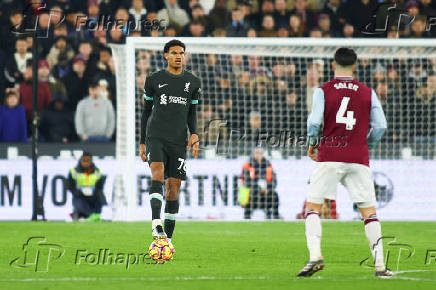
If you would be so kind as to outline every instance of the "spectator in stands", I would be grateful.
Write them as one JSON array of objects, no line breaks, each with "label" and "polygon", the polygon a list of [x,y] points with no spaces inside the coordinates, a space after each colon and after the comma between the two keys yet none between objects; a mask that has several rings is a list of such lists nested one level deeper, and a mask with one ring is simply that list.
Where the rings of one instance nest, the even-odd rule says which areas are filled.
[{"label": "spectator in stands", "polygon": [[231,72],[236,73],[244,70],[243,60],[243,56],[239,54],[231,54],[230,56],[230,60],[231,66],[230,68]]},{"label": "spectator in stands", "polygon": [[134,21],[135,25],[135,30],[141,31],[143,30],[143,26],[146,21],[147,10],[144,6],[144,4],[143,0],[132,0],[130,9],[128,10],[129,14],[129,18]]},{"label": "spectator in stands", "polygon": [[224,124],[226,120],[219,117],[214,111],[212,105],[203,105],[201,110],[199,112],[197,119],[197,123],[198,131],[200,135],[203,145],[208,146],[216,146],[218,141],[218,137],[223,138],[219,141],[225,141],[227,137],[226,128]]},{"label": "spectator in stands", "polygon": [[66,55],[67,59],[68,62],[73,59],[75,54],[73,49],[71,48],[67,42],[67,38],[64,36],[59,36],[55,41],[53,46],[51,47],[50,51],[47,56],[47,59],[50,65],[50,67],[53,67],[57,65],[59,61],[59,56],[62,55]]},{"label": "spectator in stands", "polygon": [[296,14],[292,14],[289,19],[289,36],[292,37],[301,37],[305,36],[305,28],[301,18],[302,17]]},{"label": "spectator in stands", "polygon": [[231,21],[231,15],[227,9],[226,4],[227,0],[216,0],[214,8],[209,12],[209,19],[212,29],[223,28],[223,29],[227,27],[227,26]]},{"label": "spectator in stands", "polygon": [[262,1],[260,10],[259,12],[254,14],[251,16],[253,20],[254,24],[254,28],[257,30],[260,30],[262,25],[263,16],[267,14],[274,14],[274,4],[273,0],[265,0],[263,1]]},{"label": "spectator in stands", "polygon": [[231,109],[233,104],[233,100],[236,96],[232,88],[233,87],[231,78],[229,73],[223,72],[217,79],[217,85],[220,98],[216,101],[217,107],[216,105],[217,112],[219,117],[225,120],[230,120],[231,116]]},{"label": "spectator in stands", "polygon": [[27,127],[25,109],[22,105],[19,104],[19,96],[15,90],[9,90],[6,94],[5,101],[5,105],[0,106],[0,142],[27,142]]},{"label": "spectator in stands", "polygon": [[245,94],[247,94],[249,91],[250,73],[247,71],[242,70],[235,73],[237,81],[238,88]]},{"label": "spectator in stands", "polygon": [[406,4],[407,14],[413,17],[416,17],[420,15],[420,6],[417,1],[413,0],[408,0]]},{"label": "spectator in stands", "polygon": [[[353,1],[347,1],[344,5],[344,11],[343,15],[346,22],[354,26],[357,30],[358,35],[362,35],[361,31],[365,26],[371,22],[373,15],[376,10],[377,6],[377,0],[355,0]],[[386,19],[386,17],[384,18],[380,17],[380,19]]]},{"label": "spectator in stands", "polygon": [[345,23],[344,12],[344,4],[341,3],[341,0],[327,0],[324,7],[321,11],[322,14],[328,14],[331,21],[331,26],[332,30],[338,32],[342,31],[343,27]]},{"label": "spectator in stands", "polygon": [[[30,121],[32,112],[32,86],[33,88],[32,81],[33,76],[32,67],[32,60],[29,60],[27,64],[26,68],[23,74],[23,82],[21,82],[18,89],[21,100],[21,104],[25,107],[27,120]],[[47,82],[38,81],[38,111],[41,111],[50,104],[52,97],[49,85]]]},{"label": "spectator in stands", "polygon": [[426,29],[426,17],[420,16],[418,16],[412,23],[410,28],[411,30],[410,38],[428,38],[432,37],[429,30],[428,32]]},{"label": "spectator in stands", "polygon": [[[289,141],[293,142],[299,137],[303,137],[305,133],[305,128],[300,125],[307,120],[308,114],[303,100],[297,94],[295,90],[290,90],[285,96],[284,104],[281,114],[284,125],[281,129],[282,129],[290,133],[290,135],[294,137],[294,139]],[[291,145],[292,146],[294,144],[287,144],[288,146]]]},{"label": "spectator in stands", "polygon": [[164,20],[166,25],[170,24],[175,26],[176,30],[180,31],[182,27],[188,24],[189,20],[190,20],[188,15],[186,11],[181,8],[180,7],[176,0],[164,0],[165,6],[166,7],[158,11],[158,15],[157,16],[159,20]]},{"label": "spectator in stands", "polygon": [[[201,22],[201,23],[205,29],[205,33],[203,34],[209,34],[212,30],[212,26],[211,28],[210,22],[205,14],[204,10],[200,4],[196,4],[192,6],[192,21],[190,22],[197,21]],[[182,36],[190,26],[187,25],[186,24],[182,31]]]},{"label": "spectator in stands", "polygon": [[342,37],[347,38],[351,38],[355,37],[355,31],[353,25],[346,23],[343,27],[342,33]]},{"label": "spectator in stands", "polygon": [[15,43],[15,51],[16,51],[6,64],[5,72],[5,77],[11,88],[15,84],[23,81],[23,74],[26,68],[27,61],[32,58],[32,54],[27,51],[27,43],[25,37],[18,37]]},{"label": "spectator in stands", "polygon": [[332,36],[330,37],[335,37],[337,36],[337,32],[332,30],[331,27],[331,23],[330,18],[328,14],[320,14],[318,20],[318,27],[321,31],[323,35],[328,34]]},{"label": "spectator in stands", "polygon": [[418,61],[411,64],[409,70],[409,80],[407,83],[411,85],[416,88],[417,87],[418,87],[423,83],[424,83],[427,78],[427,71],[423,68],[423,64]]},{"label": "spectator in stands", "polygon": [[172,27],[171,25],[167,27],[164,31],[164,36],[167,37],[175,37],[177,34],[177,32],[173,25]]},{"label": "spectator in stands", "polygon": [[246,21],[249,27],[256,27],[257,23],[256,22],[256,15],[253,13],[252,4],[251,0],[241,0],[237,2],[237,8],[242,11],[243,11],[244,15],[244,21]]},{"label": "spectator in stands", "polygon": [[53,97],[52,102],[48,107],[43,110],[41,114],[40,125],[39,129],[42,137],[43,141],[50,142],[59,142],[66,143],[70,142],[75,139],[74,122],[74,113],[66,106],[67,98],[61,91],[56,91]]},{"label": "spectator in stands", "polygon": [[323,33],[322,33],[321,29],[317,28],[315,28],[311,30],[309,34],[309,37],[314,38],[321,38],[323,37]]},{"label": "spectator in stands", "polygon": [[84,152],[79,162],[76,167],[71,169],[68,175],[67,183],[67,187],[73,195],[73,212],[71,216],[74,221],[84,218],[90,222],[96,222],[101,220],[100,214],[103,206],[107,204],[103,189],[104,188],[105,178],[102,174],[100,169],[96,167],[92,160],[92,156],[90,153]]},{"label": "spectator in stands", "polygon": [[59,38],[57,37],[62,36],[67,37],[68,36],[68,32],[67,27],[65,23],[60,23],[62,24],[59,24],[53,28],[53,37],[55,38]]},{"label": "spectator in stands", "polygon": [[250,190],[248,203],[244,205],[244,219],[250,219],[253,210],[258,208],[265,210],[266,218],[269,219],[280,219],[279,212],[279,198],[277,192],[275,191],[277,183],[275,173],[270,162],[265,158],[263,149],[257,146],[253,151],[250,161],[244,164],[242,170],[241,180],[244,186]]},{"label": "spectator in stands", "polygon": [[38,77],[40,82],[44,82],[48,84],[50,88],[51,95],[54,96],[54,94],[59,90],[62,94],[66,95],[66,89],[64,84],[59,80],[50,74],[50,69],[48,61],[44,59],[38,61]]},{"label": "spectator in stands", "polygon": [[109,84],[109,88],[110,90],[112,95],[115,95],[115,72],[114,61],[113,61],[111,49],[107,47],[104,47],[100,49],[99,56],[99,60],[97,63],[97,73],[95,77],[99,79],[100,79],[104,78]]},{"label": "spectator in stands", "polygon": [[40,31],[39,32],[42,37],[39,38],[39,43],[42,57],[45,57],[48,53],[53,44],[53,26],[51,22],[51,16],[47,13],[41,13],[38,17],[38,23]]},{"label": "spectator in stands", "polygon": [[433,6],[432,5],[432,0],[420,0],[419,6],[420,8],[420,14],[426,16],[430,16],[434,17],[436,14],[436,10],[434,7],[435,6],[436,6],[435,1],[433,1]]},{"label": "spectator in stands", "polygon": [[78,104],[75,116],[75,125],[78,135],[82,141],[97,142],[108,142],[112,136],[115,128],[114,110],[112,104],[109,100],[101,98],[99,90],[99,86],[97,82],[92,82],[89,88],[89,97],[82,100]]},{"label": "spectator in stands", "polygon": [[98,2],[98,0],[88,0],[87,3],[88,1],[87,5],[88,19],[92,21],[98,21],[98,18],[100,14],[100,10]]},{"label": "spectator in stands", "polygon": [[287,27],[289,24],[289,20],[290,14],[286,6],[286,1],[284,0],[275,0],[275,9],[274,14],[275,28],[278,29],[283,27]]},{"label": "spectator in stands", "polygon": [[75,111],[78,103],[81,100],[86,96],[87,92],[88,83],[88,79],[85,78],[86,62],[83,57],[79,53],[73,60],[72,65],[72,69],[62,80],[67,90],[68,102],[72,110]]},{"label": "spectator in stands", "polygon": [[250,55],[248,58],[248,64],[249,70],[251,77],[254,77],[258,75],[262,75],[264,76],[271,77],[272,75],[271,71],[266,67],[267,66],[262,65],[262,60],[261,56],[255,55]]},{"label": "spectator in stands", "polygon": [[271,15],[266,15],[263,17],[262,26],[262,30],[258,33],[259,37],[277,37],[277,33],[275,29],[275,25],[273,16]]},{"label": "spectator in stands", "polygon": [[[12,28],[18,28],[20,24],[21,24],[23,20],[23,16],[21,11],[19,10],[12,10],[9,16],[9,23],[5,23],[0,29],[1,33],[0,36],[2,40],[0,44],[0,48],[4,51],[7,56],[12,55],[14,52],[14,46],[16,42],[17,36],[14,32],[13,34]],[[1,10],[4,11],[8,11],[6,10]]]},{"label": "spectator in stands", "polygon": [[304,24],[306,30],[310,31],[311,30],[315,27],[315,16],[313,12],[307,9],[307,1],[305,0],[295,0],[294,3],[295,7],[291,12],[291,14],[296,14],[300,16],[303,24]]},{"label": "spectator in stands", "polygon": [[[258,138],[262,128],[262,123],[261,116],[260,112],[256,111],[251,111],[248,116],[249,118],[248,126],[245,131],[245,152],[249,154],[250,147],[251,149],[252,147],[257,145]],[[254,106],[247,106],[250,108],[257,108]]]},{"label": "spectator in stands", "polygon": [[289,29],[286,27],[282,27],[277,30],[277,37],[280,37],[285,38],[289,37]]},{"label": "spectator in stands", "polygon": [[407,123],[411,126],[408,131],[413,134],[416,142],[429,142],[436,143],[436,75],[434,72],[430,72],[427,77],[420,87],[416,90],[415,97],[408,101],[408,105],[409,119]]},{"label": "spectator in stands", "polygon": [[198,20],[192,20],[188,25],[188,31],[182,36],[193,37],[202,37],[206,35],[205,32],[205,27],[202,21]]},{"label": "spectator in stands", "polygon": [[250,28],[247,32],[246,37],[250,38],[257,37],[257,33],[255,29],[254,28]]},{"label": "spectator in stands", "polygon": [[227,32],[227,36],[232,37],[241,37],[246,36],[248,29],[250,28],[244,19],[244,14],[242,10],[235,8],[232,12],[232,16],[231,23],[227,26],[226,30]]}]

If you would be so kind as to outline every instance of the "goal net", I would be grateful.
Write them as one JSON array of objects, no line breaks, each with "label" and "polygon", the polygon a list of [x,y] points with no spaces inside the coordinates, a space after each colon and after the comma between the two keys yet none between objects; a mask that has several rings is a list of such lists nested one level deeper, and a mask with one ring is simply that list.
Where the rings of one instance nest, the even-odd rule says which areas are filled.
[{"label": "goal net", "polygon": [[[223,160],[236,159],[248,160],[256,146],[261,146],[268,160],[288,160],[291,168],[294,160],[307,159],[306,121],[311,109],[313,92],[319,86],[333,77],[332,64],[334,51],[340,46],[353,47],[359,56],[355,78],[373,88],[379,97],[388,121],[388,129],[382,141],[370,153],[373,160],[389,160],[382,169],[389,177],[389,168],[396,169],[399,160],[409,160],[417,166],[435,158],[436,124],[436,44],[435,40],[361,39],[310,39],[210,38],[180,38],[186,45],[185,67],[201,78],[203,94],[198,111],[198,124],[201,137],[200,158],[208,160],[220,160],[219,166],[226,166]],[[112,45],[116,68],[117,88],[117,133],[116,144],[117,176],[114,187],[114,219],[129,220],[135,219],[135,210],[137,202],[137,181],[135,172],[139,141],[144,81],[151,72],[166,68],[167,64],[163,56],[163,47],[169,38],[128,38],[126,45]],[[424,187],[430,175],[424,171],[410,182],[410,191],[415,187]],[[386,194],[379,198],[380,206],[386,206],[392,195]],[[421,189],[430,194],[431,189]],[[288,178],[294,179],[290,171]]]}]

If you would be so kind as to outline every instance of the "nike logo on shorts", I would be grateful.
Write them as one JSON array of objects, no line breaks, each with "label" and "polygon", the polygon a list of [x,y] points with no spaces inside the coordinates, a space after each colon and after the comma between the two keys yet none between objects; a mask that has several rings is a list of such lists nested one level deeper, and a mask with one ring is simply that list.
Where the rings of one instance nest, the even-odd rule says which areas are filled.
[{"label": "nike logo on shorts", "polygon": [[169,84],[158,84],[158,87],[161,88]]}]

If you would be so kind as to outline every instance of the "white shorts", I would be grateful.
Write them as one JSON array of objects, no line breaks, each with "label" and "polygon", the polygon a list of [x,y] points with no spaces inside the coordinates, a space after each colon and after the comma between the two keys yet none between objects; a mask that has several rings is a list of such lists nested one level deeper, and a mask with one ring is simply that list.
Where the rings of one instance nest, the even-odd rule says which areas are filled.
[{"label": "white shorts", "polygon": [[335,162],[317,162],[314,170],[310,179],[309,191],[307,199],[308,202],[319,204],[323,204],[325,199],[329,199],[336,200],[337,184],[340,182],[347,190],[353,203],[356,203],[359,208],[365,208],[375,206],[376,202],[373,176],[370,168],[364,165],[355,163]]}]

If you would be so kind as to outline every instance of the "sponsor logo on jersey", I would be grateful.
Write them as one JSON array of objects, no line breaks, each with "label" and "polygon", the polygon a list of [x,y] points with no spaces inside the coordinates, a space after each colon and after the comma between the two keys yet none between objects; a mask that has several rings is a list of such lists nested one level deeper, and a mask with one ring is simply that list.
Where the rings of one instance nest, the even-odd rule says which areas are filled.
[{"label": "sponsor logo on jersey", "polygon": [[185,92],[189,92],[190,82],[186,82],[188,83],[185,83],[185,87],[184,90]]},{"label": "sponsor logo on jersey", "polygon": [[160,104],[163,105],[167,105],[167,96],[164,94],[163,93],[160,97]]},{"label": "sponsor logo on jersey", "polygon": [[163,93],[160,97],[160,104],[162,105],[166,105],[171,103],[178,104],[186,105],[187,103],[187,98],[176,96],[167,96],[164,94]]},{"label": "sponsor logo on jersey", "polygon": [[158,84],[158,87],[161,88],[168,85],[169,84]]}]

